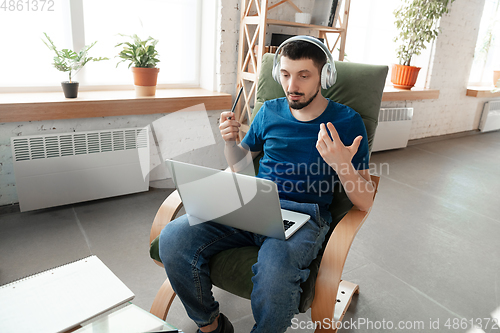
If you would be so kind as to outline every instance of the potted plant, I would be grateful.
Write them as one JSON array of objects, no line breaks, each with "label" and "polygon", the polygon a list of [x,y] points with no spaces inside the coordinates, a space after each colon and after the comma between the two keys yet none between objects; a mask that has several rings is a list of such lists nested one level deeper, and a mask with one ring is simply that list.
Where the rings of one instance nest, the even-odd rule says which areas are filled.
[{"label": "potted plant", "polygon": [[120,34],[121,36],[130,37],[133,42],[123,42],[116,45],[115,47],[124,46],[117,56],[122,59],[117,65],[117,66],[122,62],[129,61],[128,69],[133,65],[132,70],[134,77],[134,81],[136,93],[137,96],[154,96],[156,92],[157,78],[159,70],[156,66],[158,62],[160,62],[156,48],[158,41],[149,36],[146,40],[142,40],[135,34],[131,36]]},{"label": "potted plant", "polygon": [[44,32],[47,41],[41,39],[47,47],[55,52],[55,54],[53,66],[60,71],[69,73],[69,81],[61,82],[64,94],[66,98],[77,98],[79,83],[75,81],[72,81],[72,77],[78,73],[89,61],[95,61],[110,60],[105,57],[93,58],[95,57],[88,57],[88,52],[96,43],[96,41],[89,45],[85,46],[77,53],[71,50],[67,49],[58,50],[48,35]]},{"label": "potted plant", "polygon": [[420,67],[411,66],[411,60],[414,55],[420,55],[422,50],[426,48],[426,44],[434,40],[438,35],[440,31],[437,25],[441,17],[449,10],[448,6],[455,0],[403,0],[403,5],[394,11],[396,27],[399,29],[399,35],[393,40],[400,44],[397,49],[399,64],[394,64],[392,68],[391,81],[397,89],[410,89],[415,85]]}]

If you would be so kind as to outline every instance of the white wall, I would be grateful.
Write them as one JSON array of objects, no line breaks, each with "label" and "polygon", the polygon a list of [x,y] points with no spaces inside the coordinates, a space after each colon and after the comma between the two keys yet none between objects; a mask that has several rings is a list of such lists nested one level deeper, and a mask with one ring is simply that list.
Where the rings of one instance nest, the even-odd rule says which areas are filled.
[{"label": "white wall", "polygon": [[217,56],[218,64],[216,70],[216,76],[219,92],[230,93],[235,95],[236,85],[237,56],[238,50],[239,27],[240,17],[240,1],[219,0],[219,22],[218,39],[219,51],[216,56]]}]

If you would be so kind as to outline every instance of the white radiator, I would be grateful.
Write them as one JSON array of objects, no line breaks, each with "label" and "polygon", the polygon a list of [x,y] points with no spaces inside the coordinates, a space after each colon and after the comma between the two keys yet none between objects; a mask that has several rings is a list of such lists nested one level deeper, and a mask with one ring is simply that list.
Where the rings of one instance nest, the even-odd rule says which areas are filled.
[{"label": "white radiator", "polygon": [[11,137],[11,143],[17,192],[21,211],[25,211],[68,204],[149,190],[149,169],[143,173],[144,167],[149,168],[149,143],[148,126],[144,129],[135,128],[42,135]]},{"label": "white radiator", "polygon": [[408,142],[412,122],[413,108],[380,108],[379,121],[374,138],[372,149],[372,152],[406,147]]},{"label": "white radiator", "polygon": [[479,129],[484,132],[496,130],[500,129],[500,101],[487,101],[484,105],[479,125]]}]

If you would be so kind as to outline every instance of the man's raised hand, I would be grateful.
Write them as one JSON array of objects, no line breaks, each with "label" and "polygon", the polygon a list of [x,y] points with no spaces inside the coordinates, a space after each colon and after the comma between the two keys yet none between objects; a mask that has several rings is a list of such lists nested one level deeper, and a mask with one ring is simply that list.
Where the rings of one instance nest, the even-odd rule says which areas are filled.
[{"label": "man's raised hand", "polygon": [[355,138],[351,146],[345,146],[342,142],[333,124],[328,122],[326,126],[322,123],[320,126],[320,130],[318,134],[318,140],[316,146],[318,151],[326,163],[332,167],[337,173],[351,163],[353,157],[356,153],[363,137],[359,136]]}]

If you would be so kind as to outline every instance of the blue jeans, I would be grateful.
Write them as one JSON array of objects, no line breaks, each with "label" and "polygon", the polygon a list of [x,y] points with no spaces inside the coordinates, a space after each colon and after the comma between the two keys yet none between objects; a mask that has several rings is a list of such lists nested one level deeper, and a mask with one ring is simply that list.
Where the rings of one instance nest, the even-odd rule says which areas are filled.
[{"label": "blue jeans", "polygon": [[173,289],[179,297],[191,319],[200,327],[211,324],[219,314],[219,304],[213,297],[208,263],[210,258],[221,251],[232,248],[254,245],[260,247],[257,263],[253,265],[253,290],[251,296],[251,304],[255,323],[252,332],[270,332],[274,333],[285,332],[295,314],[299,313],[298,308],[301,290],[300,284],[308,278],[310,272],[308,266],[317,255],[331,222],[331,217],[329,211],[321,212],[316,204],[302,203],[281,200],[282,208],[311,215],[311,219],[290,238],[284,241],[211,222],[190,226],[186,215],[182,216],[171,222],[162,230],[159,243],[160,256]]}]

